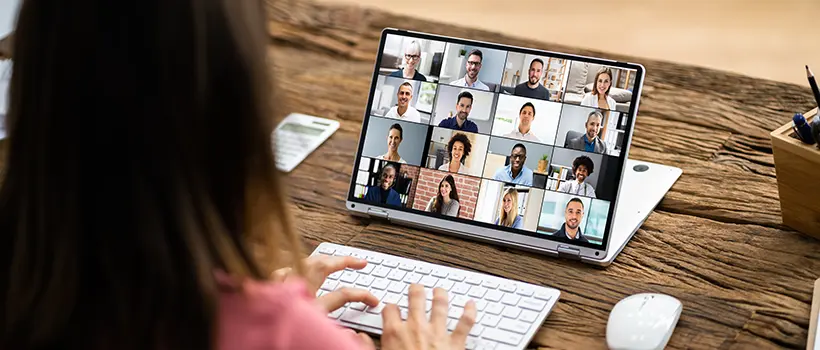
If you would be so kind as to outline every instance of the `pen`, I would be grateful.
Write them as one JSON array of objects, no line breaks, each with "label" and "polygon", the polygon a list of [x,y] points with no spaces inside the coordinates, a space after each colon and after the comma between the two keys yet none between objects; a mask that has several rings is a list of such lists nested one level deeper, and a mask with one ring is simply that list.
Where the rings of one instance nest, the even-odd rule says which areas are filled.
[{"label": "pen", "polygon": [[815,78],[813,74],[809,68],[807,64],[805,67],[806,67],[807,77],[811,88],[813,92],[814,97],[817,104],[820,108],[820,91],[816,82]]}]

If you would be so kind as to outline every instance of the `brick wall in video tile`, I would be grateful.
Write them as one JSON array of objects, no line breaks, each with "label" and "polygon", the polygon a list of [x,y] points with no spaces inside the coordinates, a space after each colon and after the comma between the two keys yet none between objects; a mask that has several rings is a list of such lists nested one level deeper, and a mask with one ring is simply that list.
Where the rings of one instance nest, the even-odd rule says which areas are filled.
[{"label": "brick wall in video tile", "polygon": [[459,214],[460,218],[472,219],[474,217],[477,198],[480,185],[480,178],[455,174],[423,168],[419,176],[418,185],[415,192],[415,197],[419,199],[414,202],[413,208],[419,210],[425,210],[429,199],[437,195],[439,184],[446,175],[453,175],[456,185],[457,192],[460,200],[459,203],[461,207]]},{"label": "brick wall in video tile", "polygon": [[[401,171],[405,176],[413,179],[417,182],[419,178],[419,174],[420,168],[415,166],[408,166],[406,165],[401,167]],[[410,191],[407,202],[406,207],[412,207],[414,202],[415,191]]]}]

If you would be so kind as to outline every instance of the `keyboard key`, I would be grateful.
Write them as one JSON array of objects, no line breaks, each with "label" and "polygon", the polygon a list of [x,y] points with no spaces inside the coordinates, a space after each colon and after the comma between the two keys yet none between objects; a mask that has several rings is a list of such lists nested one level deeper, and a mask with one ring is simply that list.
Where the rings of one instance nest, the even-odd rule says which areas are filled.
[{"label": "keyboard key", "polygon": [[333,280],[325,280],[321,287],[322,290],[332,291],[334,290],[338,287],[339,283],[337,281]]},{"label": "keyboard key", "polygon": [[499,321],[500,321],[500,317],[498,316],[493,315],[485,314],[482,319],[481,324],[490,327],[496,327]]},{"label": "keyboard key", "polygon": [[341,320],[351,323],[375,328],[382,329],[382,316],[378,314],[372,314],[355,310],[347,310],[342,315]]},{"label": "keyboard key", "polygon": [[391,270],[389,268],[382,266],[377,266],[373,271],[371,275],[375,277],[383,278],[387,277]]},{"label": "keyboard key", "polygon": [[319,247],[318,252],[325,255],[332,255],[335,251],[335,249],[330,247]]},{"label": "keyboard key", "polygon": [[451,302],[450,308],[454,306],[459,307],[465,307],[467,302],[472,299],[468,297],[463,295],[455,295]]},{"label": "keyboard key", "polygon": [[419,283],[422,277],[422,275],[412,272],[407,274],[403,280],[406,283],[414,284]]},{"label": "keyboard key", "polygon": [[395,268],[399,266],[399,263],[393,260],[384,260],[383,265],[384,266],[390,268]]},{"label": "keyboard key", "polygon": [[356,252],[352,253],[349,255],[355,258],[365,260],[367,256],[361,253],[354,253]]},{"label": "keyboard key", "polygon": [[406,272],[399,270],[393,270],[388,274],[387,278],[392,279],[390,280],[401,281],[405,276]]},{"label": "keyboard key", "polygon": [[479,340],[475,337],[469,336],[468,337],[465,344],[465,348],[468,350],[474,350],[476,349],[476,345],[478,341]]},{"label": "keyboard key", "polygon": [[483,298],[487,291],[488,290],[484,288],[479,286],[475,286],[470,289],[470,290],[468,294],[470,296],[478,299]]},{"label": "keyboard key", "polygon": [[433,289],[431,288],[425,288],[425,294],[426,300],[431,301],[433,298]]},{"label": "keyboard key", "polygon": [[346,309],[344,308],[340,308],[332,312],[328,315],[330,318],[337,319],[341,316]]},{"label": "keyboard key", "polygon": [[435,277],[440,278],[444,278],[448,277],[448,272],[445,271],[440,269],[433,269],[432,274]]},{"label": "keyboard key", "polygon": [[349,253],[345,251],[339,250],[338,250],[332,255],[337,256],[349,256]]},{"label": "keyboard key", "polygon": [[497,345],[497,343],[493,341],[482,339],[482,341],[481,339],[476,347],[476,350],[495,350]]},{"label": "keyboard key", "polygon": [[394,281],[395,282],[391,282],[388,288],[388,291],[394,293],[400,294],[405,290],[406,286],[406,284],[402,282],[398,282]]},{"label": "keyboard key", "polygon": [[399,294],[387,293],[382,299],[382,303],[391,304],[398,304],[402,298],[403,297]]},{"label": "keyboard key", "polygon": [[513,333],[498,329],[486,329],[483,334],[482,338],[500,342],[501,343],[512,345],[517,345],[523,340],[522,336]]},{"label": "keyboard key", "polygon": [[406,263],[399,263],[399,269],[407,271],[412,271],[415,269],[415,265],[414,264]]},{"label": "keyboard key", "polygon": [[489,301],[495,302],[499,302],[504,295],[504,293],[498,290],[491,290],[485,295],[485,299]]},{"label": "keyboard key", "polygon": [[318,298],[327,293],[329,293],[323,290],[318,290],[316,294],[317,299]]},{"label": "keyboard key", "polygon": [[476,301],[476,307],[477,311],[484,311],[484,310],[488,303],[487,301],[482,299],[483,300],[480,300]]},{"label": "keyboard key", "polygon": [[462,315],[464,313],[464,309],[462,307],[452,306],[451,306],[448,311],[448,317],[452,319],[458,320]]},{"label": "keyboard key", "polygon": [[485,280],[482,282],[482,286],[489,289],[495,289],[499,287],[499,283],[496,282],[491,280]]},{"label": "keyboard key", "polygon": [[383,259],[376,257],[372,256],[368,256],[366,260],[367,260],[369,264],[373,264],[378,265],[382,263]]},{"label": "keyboard key", "polygon": [[523,310],[519,318],[521,321],[533,323],[537,320],[538,314],[538,313],[531,311],[527,310]]},{"label": "keyboard key", "polygon": [[552,293],[545,289],[537,289],[535,292],[534,297],[545,301],[549,301],[552,297]]},{"label": "keyboard key", "polygon": [[436,285],[436,287],[444,289],[445,291],[449,291],[453,286],[455,282],[454,282],[450,280],[440,279]]},{"label": "keyboard key", "polygon": [[499,315],[503,312],[504,306],[500,304],[496,303],[488,303],[484,310],[486,313],[494,315]]},{"label": "keyboard key", "polygon": [[352,303],[350,307],[348,307],[354,310],[363,311],[367,308],[367,305],[363,303],[359,302],[355,302],[357,303]]},{"label": "keyboard key", "polygon": [[337,280],[342,276],[343,272],[344,271],[337,271],[333,273],[331,273],[328,277],[328,279]]},{"label": "keyboard key", "polygon": [[542,311],[546,305],[545,301],[530,298],[526,298],[520,302],[519,306],[523,308],[535,311]]},{"label": "keyboard key", "polygon": [[469,275],[466,279],[466,283],[474,285],[479,285],[482,283],[482,279],[480,277],[473,275]]},{"label": "keyboard key", "polygon": [[506,306],[502,314],[503,317],[514,319],[518,318],[520,313],[521,313],[521,309],[520,309],[516,307],[508,306],[507,308]]},{"label": "keyboard key", "polygon": [[409,290],[410,284],[408,283],[404,283],[405,287],[402,293],[402,294],[406,296],[409,295]]},{"label": "keyboard key", "polygon": [[437,284],[438,280],[439,279],[428,275],[421,278],[420,283],[426,287],[429,288],[433,288]]},{"label": "keyboard key", "polygon": [[514,283],[503,283],[500,287],[501,290],[505,292],[509,292],[511,293],[516,291],[517,287]]},{"label": "keyboard key", "polygon": [[379,305],[375,307],[368,307],[366,310],[367,313],[376,314],[381,314],[386,304],[384,303],[379,303]]},{"label": "keyboard key", "polygon": [[465,277],[463,274],[456,273],[452,273],[449,275],[449,279],[455,281],[460,282],[464,281]]},{"label": "keyboard key", "polygon": [[370,290],[371,294],[375,296],[378,300],[381,300],[386,296],[387,292],[379,290]]},{"label": "keyboard key", "polygon": [[365,267],[359,270],[356,270],[357,272],[361,274],[365,274],[369,275],[373,271],[376,266],[376,265],[371,264],[367,264]]},{"label": "keyboard key", "polygon": [[372,276],[362,275],[361,274],[356,281],[356,285],[359,286],[366,287],[370,286],[371,283],[373,283],[374,279]]},{"label": "keyboard key", "polygon": [[342,282],[341,284],[340,282],[336,289],[337,290],[344,288],[355,288],[355,285],[351,283],[346,283]]},{"label": "keyboard key", "polygon": [[399,306],[402,307],[406,308],[409,307],[409,300],[407,296],[402,296],[399,302],[398,303]]},{"label": "keyboard key", "polygon": [[382,290],[386,289],[389,285],[391,281],[381,278],[379,278],[374,280],[370,287],[377,290]]},{"label": "keyboard key", "polygon": [[454,286],[450,291],[455,294],[465,294],[469,292],[470,286],[469,284],[459,282],[454,285]]},{"label": "keyboard key", "polygon": [[498,328],[520,334],[526,334],[530,327],[528,323],[518,321],[504,318],[500,322]]},{"label": "keyboard key", "polygon": [[447,323],[447,330],[450,332],[454,331],[458,323],[457,318],[455,319],[449,319]]},{"label": "keyboard key", "polygon": [[416,266],[415,272],[419,274],[426,275],[430,274],[432,271],[429,267],[419,266],[417,268]]},{"label": "keyboard key", "polygon": [[505,304],[514,306],[517,305],[521,297],[513,294],[507,294],[503,297],[501,302]]},{"label": "keyboard key", "polygon": [[529,297],[533,295],[533,290],[531,287],[522,285],[521,287],[520,285],[516,293],[520,295]]},{"label": "keyboard key", "polygon": [[358,276],[359,275],[354,272],[350,271],[345,271],[342,275],[340,279],[343,282],[350,283],[354,283]]},{"label": "keyboard key", "polygon": [[482,333],[485,328],[485,327],[479,324],[475,324],[469,333],[470,336],[473,336],[478,337]]}]

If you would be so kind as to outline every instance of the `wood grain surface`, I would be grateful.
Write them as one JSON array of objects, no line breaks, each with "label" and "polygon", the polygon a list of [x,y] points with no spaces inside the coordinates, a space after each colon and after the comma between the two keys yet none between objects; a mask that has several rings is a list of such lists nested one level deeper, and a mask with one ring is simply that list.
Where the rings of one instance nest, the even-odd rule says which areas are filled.
[{"label": "wood grain surface", "polygon": [[[324,241],[354,246],[450,266],[484,272],[561,289],[562,298],[529,347],[572,349],[605,349],[605,329],[610,309],[622,298],[642,291],[670,294],[684,303],[683,314],[667,348],[743,349],[804,348],[807,341],[812,284],[820,273],[820,241],[793,232],[782,224],[769,132],[790,120],[792,113],[814,108],[809,88],[690,66],[600,53],[502,36],[498,34],[343,5],[321,5],[300,0],[269,1],[272,67],[281,94],[280,111],[309,113],[342,121],[338,132],[288,176],[293,211],[309,250]],[[606,269],[392,225],[382,221],[353,218],[344,207],[381,29],[391,27],[641,63],[648,69],[630,157],[680,167],[684,174],[616,260]]]}]

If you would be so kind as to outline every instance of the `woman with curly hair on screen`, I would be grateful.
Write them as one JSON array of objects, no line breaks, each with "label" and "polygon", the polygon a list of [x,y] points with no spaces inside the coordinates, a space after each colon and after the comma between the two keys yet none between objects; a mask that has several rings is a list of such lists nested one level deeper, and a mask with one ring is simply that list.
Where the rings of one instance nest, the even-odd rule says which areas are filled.
[{"label": "woman with curly hair on screen", "polygon": [[457,133],[451,137],[447,147],[449,154],[449,162],[442,164],[437,170],[447,171],[460,174],[470,174],[470,169],[464,165],[464,163],[471,152],[472,146],[470,141],[464,133]]}]

